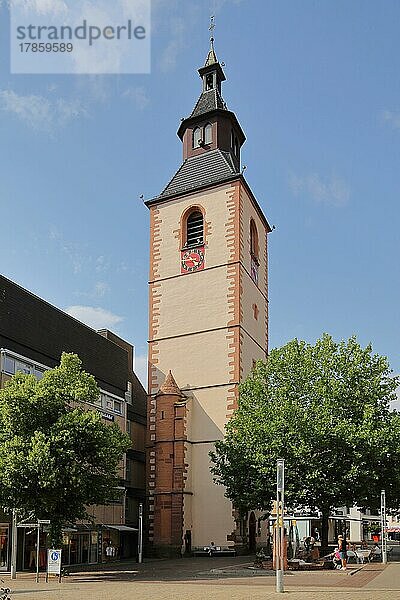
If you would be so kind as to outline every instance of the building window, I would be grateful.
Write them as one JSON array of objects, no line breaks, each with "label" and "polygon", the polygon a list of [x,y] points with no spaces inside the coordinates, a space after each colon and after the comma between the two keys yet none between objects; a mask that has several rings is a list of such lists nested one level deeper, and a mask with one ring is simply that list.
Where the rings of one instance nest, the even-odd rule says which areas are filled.
[{"label": "building window", "polygon": [[199,210],[195,210],[189,214],[186,223],[186,246],[189,247],[196,246],[200,245],[204,243],[204,223],[203,214]]},{"label": "building window", "polygon": [[120,414],[122,413],[122,403],[119,401],[114,401],[114,411]]},{"label": "building window", "polygon": [[15,361],[15,373],[17,372],[21,372],[25,374],[30,374],[31,372],[31,366],[21,361]]},{"label": "building window", "polygon": [[259,310],[256,304],[253,304],[253,315],[255,320],[258,320]]},{"label": "building window", "polygon": [[39,380],[42,379],[42,378],[44,374],[44,370],[37,367],[34,367],[34,373],[35,377]]},{"label": "building window", "polygon": [[94,404],[97,406],[102,407],[103,401],[102,403],[102,399],[103,395],[101,393],[98,398],[91,403]]},{"label": "building window", "polygon": [[259,255],[258,234],[256,224],[252,218],[250,221],[250,244],[251,266],[251,276],[254,282],[258,284]]},{"label": "building window", "polygon": [[250,250],[251,256],[258,258],[259,254],[258,241],[258,234],[256,225],[253,219],[251,219],[250,222]]},{"label": "building window", "polygon": [[193,131],[193,148],[197,148],[201,146],[200,145],[202,138],[202,131],[200,127],[196,127]]},{"label": "building window", "polygon": [[5,355],[4,364],[4,372],[8,374],[13,375],[15,372],[15,362],[13,358],[6,356]]},{"label": "building window", "polygon": [[206,76],[205,83],[205,87],[206,91],[212,90],[214,87],[214,77],[212,73],[207,75]]},{"label": "building window", "polygon": [[239,144],[237,136],[236,136],[234,131],[232,128],[231,133],[231,148],[235,156],[238,157],[239,155]]},{"label": "building window", "polygon": [[204,129],[204,138],[205,144],[211,144],[212,140],[212,126],[211,124],[207,124]]}]

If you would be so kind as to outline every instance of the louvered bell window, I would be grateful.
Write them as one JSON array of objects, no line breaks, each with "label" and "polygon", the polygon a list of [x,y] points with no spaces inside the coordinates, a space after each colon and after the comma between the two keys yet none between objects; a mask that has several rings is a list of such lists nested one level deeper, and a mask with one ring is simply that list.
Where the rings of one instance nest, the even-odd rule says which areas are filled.
[{"label": "louvered bell window", "polygon": [[193,211],[189,216],[187,220],[187,228],[186,245],[189,247],[193,246],[197,246],[203,244],[203,233],[204,225],[203,216],[200,211]]}]

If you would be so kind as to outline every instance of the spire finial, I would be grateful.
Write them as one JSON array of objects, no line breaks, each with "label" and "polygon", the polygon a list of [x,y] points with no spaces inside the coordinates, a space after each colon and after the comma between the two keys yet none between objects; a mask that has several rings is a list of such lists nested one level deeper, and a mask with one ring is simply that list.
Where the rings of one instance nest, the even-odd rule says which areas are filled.
[{"label": "spire finial", "polygon": [[210,49],[206,59],[205,66],[210,66],[208,65],[214,64],[218,62],[215,52],[214,47],[214,35],[215,23],[215,19],[214,15],[211,15],[210,20],[210,24],[209,29],[211,33],[210,38]]},{"label": "spire finial", "polygon": [[215,18],[214,14],[213,16],[212,14],[210,17],[210,24],[209,29],[211,33],[210,40],[211,44],[213,44],[214,40],[215,19]]}]

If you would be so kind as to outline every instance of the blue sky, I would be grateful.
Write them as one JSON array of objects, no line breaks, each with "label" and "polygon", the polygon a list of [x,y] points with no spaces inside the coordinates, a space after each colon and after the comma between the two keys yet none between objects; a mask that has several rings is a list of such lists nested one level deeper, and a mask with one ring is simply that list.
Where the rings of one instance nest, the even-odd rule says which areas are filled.
[{"label": "blue sky", "polygon": [[11,75],[9,65],[8,16],[4,1],[0,11],[0,144],[1,272],[45,299],[96,326],[107,326],[135,344],[141,373],[145,362],[147,333],[148,213],[139,196],[149,198],[159,193],[181,162],[181,145],[176,133],[181,118],[190,112],[201,89],[196,68],[201,67],[208,49],[208,23],[211,12],[216,16],[215,44],[218,57],[226,63],[225,101],[236,113],[248,137],[241,157],[247,166],[246,177],[275,231],[270,236],[270,341],[273,348],[296,336],[311,341],[326,331],[338,339],[357,334],[362,345],[372,341],[375,351],[388,355],[393,369],[399,373],[399,317],[400,77],[400,4],[394,1],[290,0],[154,0],[152,18],[152,69],[150,75]]}]

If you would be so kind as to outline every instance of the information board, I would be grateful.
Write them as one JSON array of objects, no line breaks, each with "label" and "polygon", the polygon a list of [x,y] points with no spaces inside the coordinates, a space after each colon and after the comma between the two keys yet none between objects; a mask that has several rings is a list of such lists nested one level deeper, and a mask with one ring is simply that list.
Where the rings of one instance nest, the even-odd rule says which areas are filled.
[{"label": "information board", "polygon": [[52,574],[61,575],[61,549],[48,549],[47,566],[47,573]]}]

